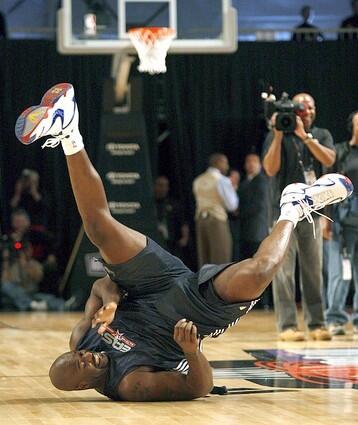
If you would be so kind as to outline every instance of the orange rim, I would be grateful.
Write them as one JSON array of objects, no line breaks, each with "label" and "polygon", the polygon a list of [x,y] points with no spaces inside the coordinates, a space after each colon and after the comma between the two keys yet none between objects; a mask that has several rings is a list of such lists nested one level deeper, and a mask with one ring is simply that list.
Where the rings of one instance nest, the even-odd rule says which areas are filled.
[{"label": "orange rim", "polygon": [[164,38],[171,37],[175,35],[175,30],[171,28],[165,27],[141,27],[137,28],[132,28],[128,30],[129,35],[134,35],[141,39],[145,42],[152,41],[154,41],[160,38]]}]

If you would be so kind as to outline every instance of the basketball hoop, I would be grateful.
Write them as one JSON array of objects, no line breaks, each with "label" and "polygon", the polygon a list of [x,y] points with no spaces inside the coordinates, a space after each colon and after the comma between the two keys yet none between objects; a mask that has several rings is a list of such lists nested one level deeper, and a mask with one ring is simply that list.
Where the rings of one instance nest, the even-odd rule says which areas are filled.
[{"label": "basketball hoop", "polygon": [[172,41],[176,35],[175,30],[165,27],[144,27],[142,28],[134,28],[129,30],[128,33],[131,40],[138,53],[140,63],[137,69],[141,72],[147,72],[151,74],[165,73],[167,69],[165,61],[168,50]]}]

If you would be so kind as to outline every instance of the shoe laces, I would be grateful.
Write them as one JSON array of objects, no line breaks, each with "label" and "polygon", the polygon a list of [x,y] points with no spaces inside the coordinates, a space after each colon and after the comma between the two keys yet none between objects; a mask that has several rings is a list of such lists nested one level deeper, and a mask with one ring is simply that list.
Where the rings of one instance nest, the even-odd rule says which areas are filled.
[{"label": "shoe laces", "polygon": [[316,233],[314,220],[312,216],[312,213],[314,213],[329,220],[329,221],[333,222],[333,220],[329,217],[317,211],[317,210],[322,208],[326,205],[324,204],[319,204],[314,207],[312,207],[309,203],[307,199],[302,199],[297,201],[297,202],[301,207],[304,216],[311,225],[312,223],[313,229],[313,235],[315,240],[316,238]]},{"label": "shoe laces", "polygon": [[43,149],[47,147],[52,148],[56,148],[64,139],[69,138],[69,135],[64,135],[62,132],[60,133],[54,137],[47,139],[43,145],[40,147]]}]

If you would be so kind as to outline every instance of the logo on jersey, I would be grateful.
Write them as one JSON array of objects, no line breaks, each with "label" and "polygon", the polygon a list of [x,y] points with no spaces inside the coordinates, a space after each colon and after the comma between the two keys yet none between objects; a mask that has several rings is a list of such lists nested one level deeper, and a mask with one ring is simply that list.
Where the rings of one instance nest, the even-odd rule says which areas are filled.
[{"label": "logo on jersey", "polygon": [[135,343],[124,336],[124,334],[119,332],[120,331],[115,331],[109,328],[107,328],[107,330],[103,333],[102,338],[106,343],[116,350],[125,353],[129,351],[134,347],[136,346],[136,343]]}]

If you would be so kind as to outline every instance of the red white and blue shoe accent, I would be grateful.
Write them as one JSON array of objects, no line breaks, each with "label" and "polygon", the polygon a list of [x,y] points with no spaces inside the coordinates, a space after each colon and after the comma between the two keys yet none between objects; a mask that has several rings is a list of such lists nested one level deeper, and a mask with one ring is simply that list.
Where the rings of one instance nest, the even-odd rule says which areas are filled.
[{"label": "red white and blue shoe accent", "polygon": [[47,140],[42,147],[57,147],[63,139],[69,139],[72,144],[80,140],[81,144],[83,142],[78,129],[78,120],[79,122],[78,110],[74,95],[74,89],[72,85],[68,83],[60,83],[48,90],[43,97],[39,105],[30,107],[23,112],[17,119],[15,127],[15,132],[16,136],[23,144],[28,145],[45,136],[54,136]]},{"label": "red white and blue shoe accent", "polygon": [[310,223],[313,223],[312,213],[322,214],[317,211],[329,205],[343,201],[353,193],[354,188],[352,183],[349,178],[340,174],[333,173],[324,175],[317,180],[314,184],[309,186],[302,183],[289,184],[282,193],[280,204],[282,211],[287,210],[289,205],[293,206],[299,212],[298,221],[300,221],[306,218]]}]

